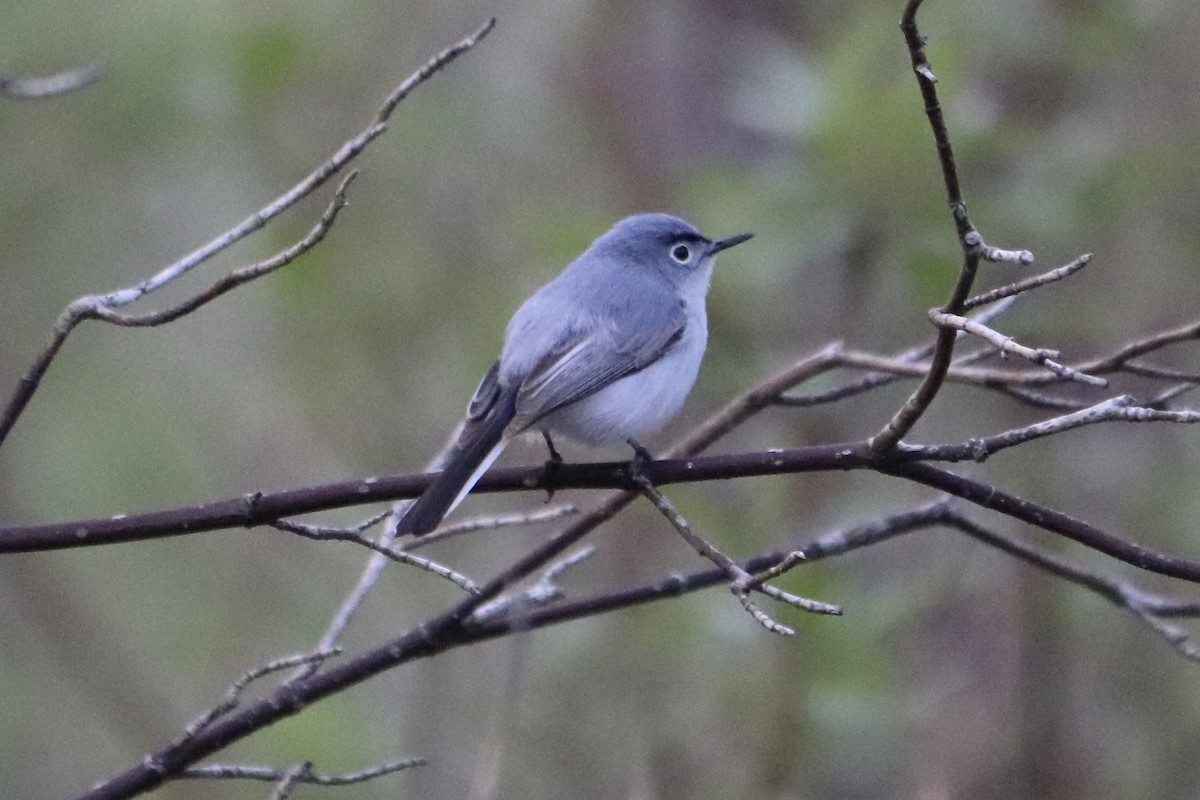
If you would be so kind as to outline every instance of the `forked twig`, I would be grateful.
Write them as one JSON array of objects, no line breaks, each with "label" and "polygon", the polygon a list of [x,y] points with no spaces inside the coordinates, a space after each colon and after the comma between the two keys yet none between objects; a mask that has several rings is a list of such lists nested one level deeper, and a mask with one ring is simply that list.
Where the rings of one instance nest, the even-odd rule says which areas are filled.
[{"label": "forked twig", "polygon": [[[23,375],[0,415],[0,446],[32,398],[45,374],[73,329],[85,319],[104,319],[116,309],[132,303],[170,283],[257,230],[331,179],[385,130],[387,120],[396,107],[410,92],[460,55],[473,47],[491,31],[495,24],[494,17],[473,34],[435,56],[420,69],[400,84],[388,97],[372,122],[358,134],[345,142],[338,150],[292,188],[233,227],[150,277],[133,286],[104,294],[82,297],[68,304],[55,323],[49,342]],[[214,297],[229,289],[218,291]]]},{"label": "forked twig", "polygon": [[1061,357],[1058,351],[1050,349],[1033,349],[1020,344],[1010,337],[968,318],[938,309],[929,312],[930,319],[939,327],[962,331],[980,337],[997,348],[1001,355],[1013,354],[1042,366],[1061,378],[1105,388],[1109,383],[1104,379],[1073,369],[1055,360]]},{"label": "forked twig", "polygon": [[[308,525],[286,520],[277,520],[271,527],[317,541],[339,541],[357,544],[373,551],[397,563],[406,564],[446,579],[468,593],[478,593],[478,586],[472,580],[450,568],[439,563],[410,553],[388,541],[371,539],[358,530],[351,528],[339,528],[324,526]],[[373,519],[373,524],[383,519],[386,514]]]},{"label": "forked twig", "polygon": [[221,702],[206,711],[186,725],[180,738],[175,743],[179,744],[193,738],[217,719],[237,708],[241,701],[242,694],[251,683],[276,672],[308,664],[320,663],[340,653],[340,649],[330,649],[298,654],[273,660],[248,671],[231,684]]},{"label": "forked twig", "polygon": [[[774,575],[752,575],[700,535],[696,534],[687,521],[667,498],[642,474],[634,474],[633,481],[642,493],[664,516],[681,536],[702,556],[721,568],[730,580],[730,589],[746,611],[767,630],[778,634],[790,636],[796,633],[793,629],[777,622],[751,601],[749,595],[755,590],[794,607],[811,613],[839,615],[843,612],[839,606],[812,600],[788,593],[767,584],[766,580]],[[797,563],[800,559],[796,558],[775,574],[779,574]]]}]

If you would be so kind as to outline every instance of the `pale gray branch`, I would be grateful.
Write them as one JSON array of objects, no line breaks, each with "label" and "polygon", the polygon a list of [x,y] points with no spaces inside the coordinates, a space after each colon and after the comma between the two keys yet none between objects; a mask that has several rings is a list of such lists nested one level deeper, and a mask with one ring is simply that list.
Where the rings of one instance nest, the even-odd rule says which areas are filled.
[{"label": "pale gray branch", "polygon": [[272,767],[249,765],[202,765],[189,768],[180,773],[180,778],[218,780],[248,780],[275,782],[286,780],[290,775],[294,775],[294,783],[328,786],[341,786],[364,782],[381,776],[428,764],[425,758],[411,758],[390,762],[358,772],[334,775],[313,773],[311,763],[300,764],[288,770],[282,770]]},{"label": "pale gray branch", "polygon": [[1009,284],[975,296],[964,302],[963,307],[964,311],[992,303],[1007,298],[1013,297],[1036,288],[1062,280],[1087,266],[1091,258],[1091,254],[1083,254],[1073,261],[1063,266],[1036,276]]},{"label": "pale gray branch", "polygon": [[774,620],[751,601],[749,596],[752,591],[758,591],[778,601],[811,613],[837,615],[842,613],[840,607],[800,597],[771,586],[748,572],[700,535],[696,534],[687,521],[671,502],[642,475],[635,475],[633,479],[640,491],[664,516],[681,536],[702,556],[721,568],[730,579],[730,589],[746,611],[767,630],[778,634],[790,636],[796,633],[793,629]]},{"label": "pale gray branch", "polygon": [[101,65],[93,64],[45,76],[22,76],[0,73],[0,95],[23,99],[39,99],[67,94],[87,87],[99,81],[107,75],[107,69]]},{"label": "pale gray branch", "polygon": [[966,459],[982,462],[998,451],[1083,426],[1115,421],[1128,422],[1169,422],[1190,424],[1200,422],[1200,412],[1189,410],[1165,410],[1136,405],[1136,399],[1130,395],[1120,395],[1074,412],[1003,432],[989,437],[975,438],[962,445],[915,445],[902,443],[897,446],[900,453],[918,454],[927,459],[952,461]]},{"label": "pale gray branch", "polygon": [[478,586],[468,578],[450,568],[431,560],[410,553],[383,540],[375,541],[352,528],[338,528],[310,525],[284,520],[279,520],[271,524],[274,528],[317,541],[338,541],[354,543],[367,548],[395,562],[409,565],[446,579],[465,591],[474,594],[479,592]]},{"label": "pale gray branch", "polygon": [[1000,333],[974,320],[955,314],[948,313],[935,308],[928,314],[936,326],[956,329],[978,336],[995,346],[1001,354],[1012,354],[1041,365],[1056,375],[1065,379],[1102,387],[1107,386],[1107,380],[1084,373],[1060,363],[1056,360],[1061,356],[1058,351],[1050,349],[1033,349],[1017,343],[1013,338]]},{"label": "pale gray branch", "polygon": [[273,660],[250,670],[230,685],[222,701],[187,724],[179,741],[185,741],[192,738],[218,718],[237,708],[244,690],[254,681],[276,672],[310,664],[317,664],[341,652],[339,648],[317,650],[310,653],[298,654]]}]

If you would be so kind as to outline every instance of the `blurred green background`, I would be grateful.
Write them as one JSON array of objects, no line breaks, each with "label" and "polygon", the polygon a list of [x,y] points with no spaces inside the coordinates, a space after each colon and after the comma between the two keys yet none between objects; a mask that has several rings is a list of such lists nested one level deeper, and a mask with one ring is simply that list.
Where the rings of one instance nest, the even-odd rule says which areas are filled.
[{"label": "blurred green background", "polygon": [[[11,0],[0,28],[0,70],[37,75],[100,61],[112,74],[83,93],[41,102],[0,100],[0,392],[9,393],[71,298],[130,285],[213,237],[289,187],[370,119],[389,89],[434,53],[497,14],[493,36],[402,104],[387,135],[362,156],[349,207],[325,243],[297,263],[164,329],[127,331],[90,323],[75,332],[0,454],[0,523],[54,521],[194,503],[238,494],[420,468],[456,421],[519,302],[618,218],[641,209],[677,212],[714,237],[752,229],[758,238],[721,259],[710,300],[710,356],[684,413],[658,446],[745,387],[831,339],[888,352],[928,338],[925,310],[946,296],[959,261],[931,139],[897,25],[903,2],[335,2],[51,3]],[[721,590],[457,652],[400,670],[332,699],[220,755],[220,760],[354,771],[395,756],[427,755],[432,766],[358,787],[299,790],[300,797],[846,798],[1194,797],[1200,784],[1200,671],[1142,625],[1100,600],[947,532],[926,532],[792,573],[784,588],[846,605],[840,620],[767,609],[799,632],[794,640],[767,635]],[[1200,11],[1192,1],[930,0],[922,16],[973,219],[993,245],[1032,248],[1044,269],[1093,251],[1093,266],[1072,281],[1026,298],[999,326],[1022,341],[1082,357],[1194,316],[1200,231]],[[163,745],[250,665],[313,646],[367,556],[265,530],[236,530],[127,546],[0,558],[0,798],[72,795]],[[1180,427],[1104,427],[1032,444],[963,470],[1169,552],[1198,559],[1200,435]],[[671,488],[680,510],[727,552],[744,556],[932,499],[926,490],[873,476],[828,474]],[[701,565],[651,509],[638,507],[591,538],[602,550],[565,581],[577,595]],[[718,449],[781,447],[869,436],[907,393],[907,385],[829,408],[764,413]],[[423,573],[390,569],[348,635],[350,649],[377,643],[457,599],[451,585]],[[1036,414],[1000,397],[949,388],[914,438],[956,441],[1032,421]],[[301,237],[328,201],[332,186],[148,303],[163,304]],[[435,555],[481,580],[546,535],[545,528],[444,544]],[[1187,592],[995,517],[980,520],[1142,585]],[[160,790],[162,798],[262,797],[266,787],[188,783]],[[469,511],[538,505],[541,497],[472,500]],[[1184,346],[1157,360],[1195,370],[1195,352]],[[1030,271],[989,265],[981,286]],[[510,449],[508,464],[544,458],[533,447]],[[570,448],[568,458],[621,457]]]}]

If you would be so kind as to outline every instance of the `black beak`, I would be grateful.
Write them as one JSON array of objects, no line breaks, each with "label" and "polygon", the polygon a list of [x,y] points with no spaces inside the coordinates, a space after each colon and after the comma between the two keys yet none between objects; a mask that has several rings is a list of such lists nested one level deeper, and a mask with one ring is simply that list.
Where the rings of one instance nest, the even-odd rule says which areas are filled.
[{"label": "black beak", "polygon": [[709,256],[714,255],[719,252],[742,243],[752,238],[754,234],[748,233],[744,233],[718,240],[711,243],[709,249]]}]

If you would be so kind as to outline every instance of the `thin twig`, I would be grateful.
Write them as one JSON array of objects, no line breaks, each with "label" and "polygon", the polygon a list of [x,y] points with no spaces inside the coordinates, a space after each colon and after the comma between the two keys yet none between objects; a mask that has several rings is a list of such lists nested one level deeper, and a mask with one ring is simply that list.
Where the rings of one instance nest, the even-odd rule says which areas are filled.
[{"label": "thin twig", "polygon": [[1013,297],[1048,284],[1060,281],[1086,267],[1090,261],[1092,254],[1083,254],[1073,261],[1063,266],[1039,275],[1005,285],[970,298],[964,302],[963,307],[964,311],[987,305],[1006,298]]},{"label": "thin twig", "polygon": [[375,541],[353,529],[349,529],[307,525],[286,520],[279,520],[271,523],[271,527],[317,541],[335,541],[350,542],[367,548],[397,563],[406,564],[431,573],[449,581],[465,591],[472,593],[478,592],[478,587],[475,582],[450,568],[429,559],[414,555],[381,540]]},{"label": "thin twig", "polygon": [[407,538],[402,545],[404,550],[410,551],[465,534],[486,531],[527,526],[561,519],[578,513],[579,509],[575,505],[566,504],[532,511],[471,518],[458,522],[440,525],[436,530],[419,538]]},{"label": "thin twig", "polygon": [[966,317],[936,309],[930,311],[930,318],[937,326],[961,330],[980,337],[995,346],[1002,355],[1012,354],[1043,366],[1056,375],[1062,378],[1105,388],[1109,383],[1101,378],[1084,373],[1059,363],[1060,353],[1055,350],[1042,348],[1034,349],[1019,344],[1014,339]]},{"label": "thin twig", "polygon": [[792,595],[769,585],[748,572],[693,530],[688,522],[674,506],[644,475],[637,474],[632,478],[640,491],[664,516],[681,536],[702,556],[724,570],[730,581],[730,589],[746,611],[768,631],[787,636],[794,635],[795,630],[777,622],[750,600],[750,592],[756,590],[796,608],[813,613],[836,615],[842,614],[841,607]]},{"label": "thin twig", "polygon": [[503,594],[475,610],[468,622],[473,625],[503,617],[511,619],[517,619],[531,608],[544,606],[559,600],[566,594],[556,582],[559,575],[594,555],[597,550],[595,546],[586,546],[550,564],[536,583],[523,591]]},{"label": "thin twig", "polygon": [[901,454],[919,456],[923,459],[942,461],[972,460],[981,463],[998,451],[1020,445],[1030,441],[1085,426],[1107,422],[1169,422],[1189,424],[1200,422],[1200,412],[1187,410],[1162,410],[1135,405],[1136,399],[1130,395],[1120,395],[1080,410],[1023,427],[1015,428],[993,436],[972,439],[965,444],[951,445],[916,445],[900,444],[897,449]]},{"label": "thin twig", "polygon": [[333,648],[289,656],[271,661],[250,670],[231,684],[221,702],[209,709],[186,725],[181,737],[177,742],[185,741],[194,737],[216,719],[228,713],[238,707],[243,693],[250,683],[273,673],[307,664],[320,663],[340,653],[340,649]]},{"label": "thin twig", "polygon": [[[888,385],[908,375],[920,377],[927,373],[928,367],[915,366],[933,353],[935,346],[931,344],[909,349],[887,359],[887,363],[913,365],[910,372],[894,371],[870,373],[858,379],[822,392],[806,394],[780,394],[772,402],[775,406],[804,407],[832,403]],[[1008,310],[1017,298],[1013,297],[998,302],[984,309],[972,319],[985,324]],[[862,368],[865,364],[855,359],[868,355],[842,349],[837,356],[841,366],[848,368]],[[955,359],[952,364],[959,365],[971,362],[984,354],[976,354]],[[958,335],[967,335],[961,331]]]},{"label": "thin twig", "polygon": [[[368,561],[321,635],[318,647],[330,647],[335,645],[348,627],[354,616],[373,589],[391,559],[384,553],[376,552]],[[404,544],[396,545],[398,523],[416,500],[405,499],[394,503],[384,515],[386,523],[377,543],[382,547],[402,550],[407,549]],[[455,429],[427,465],[427,472],[442,469],[459,431]],[[319,670],[320,664],[309,664],[299,669],[289,677],[288,682],[300,681],[309,677]]]},{"label": "thin twig", "polygon": [[107,76],[107,70],[103,65],[93,64],[46,76],[32,77],[0,73],[0,95],[22,99],[40,99],[64,95],[88,87]]},{"label": "thin twig", "polygon": [[1027,265],[1034,263],[1035,257],[1031,251],[1024,249],[1005,249],[992,246],[984,241],[981,234],[976,230],[970,230],[962,238],[964,246],[976,249],[980,258],[985,261],[996,263],[1012,263]]},{"label": "thin twig", "polygon": [[287,800],[291,795],[293,790],[303,778],[310,775],[313,764],[310,760],[296,765],[284,773],[274,787],[269,800]]},{"label": "thin twig", "polygon": [[302,764],[285,771],[270,767],[249,765],[203,765],[191,767],[181,772],[178,777],[188,779],[281,781],[291,774],[296,774],[295,782],[300,783],[327,786],[341,786],[364,782],[375,778],[427,764],[427,760],[423,758],[410,758],[385,763],[359,772],[332,775],[313,773],[311,763]]},{"label": "thin twig", "polygon": [[372,122],[361,132],[347,141],[332,155],[292,188],[236,225],[152,276],[130,287],[95,296],[84,296],[68,304],[55,323],[48,343],[23,375],[0,415],[0,446],[32,398],[45,374],[71,332],[82,320],[102,317],[102,312],[127,305],[164,286],[261,228],[277,216],[316,190],[340,171],[386,129],[386,121],[402,99],[461,54],[472,48],[490,32],[496,23],[494,17],[473,34],[438,54],[396,88],[389,96]]},{"label": "thin twig", "polygon": [[339,213],[347,204],[346,191],[358,173],[352,169],[337,187],[334,197],[326,208],[322,216],[305,237],[268,259],[233,270],[204,290],[167,309],[135,315],[121,313],[104,304],[97,304],[90,314],[94,317],[120,326],[133,327],[151,327],[169,323],[194,311],[224,294],[244,284],[269,274],[290,263],[321,242],[332,227]]},{"label": "thin twig", "polygon": [[[344,632],[348,627],[353,617],[378,581],[383,571],[391,561],[390,557],[380,552],[375,552],[361,571],[354,585],[343,600],[322,633],[317,646],[323,648],[335,646]],[[387,522],[376,543],[385,548],[393,548],[396,537],[396,521],[400,517],[390,512],[385,516]],[[292,683],[308,678],[319,670],[320,663],[311,663],[300,667],[284,682]],[[398,504],[406,507],[414,501],[409,500]]]},{"label": "thin twig", "polygon": [[1130,374],[1157,380],[1183,381],[1192,384],[1200,383],[1200,373],[1191,372],[1148,364],[1139,361],[1129,360],[1123,363],[1121,368],[1123,372]]}]

